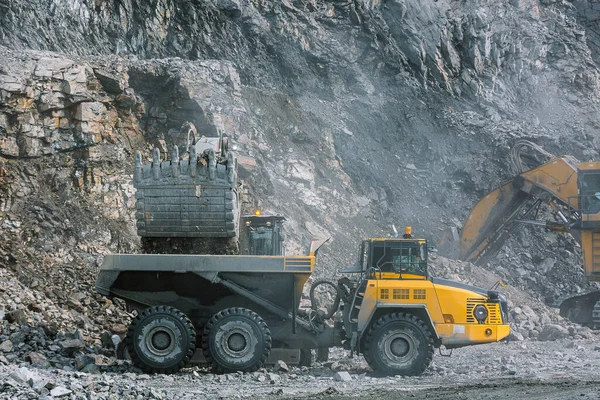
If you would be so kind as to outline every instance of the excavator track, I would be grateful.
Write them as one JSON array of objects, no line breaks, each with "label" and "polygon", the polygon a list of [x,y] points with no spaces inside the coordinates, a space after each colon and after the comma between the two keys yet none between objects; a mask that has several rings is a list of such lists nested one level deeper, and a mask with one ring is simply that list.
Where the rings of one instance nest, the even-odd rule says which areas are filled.
[{"label": "excavator track", "polygon": [[600,291],[594,291],[588,293],[569,296],[563,299],[558,306],[559,306],[561,316],[570,320],[571,321],[590,327],[600,326]]}]

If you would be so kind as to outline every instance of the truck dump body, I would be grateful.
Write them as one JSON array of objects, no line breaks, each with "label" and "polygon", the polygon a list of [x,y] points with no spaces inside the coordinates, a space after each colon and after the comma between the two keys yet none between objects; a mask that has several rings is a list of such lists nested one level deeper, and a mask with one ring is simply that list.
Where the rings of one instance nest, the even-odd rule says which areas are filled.
[{"label": "truck dump body", "polygon": [[[165,304],[176,307],[185,312],[204,310],[207,316],[215,312],[213,308],[220,302],[235,303],[239,300],[240,296],[221,283],[231,282],[290,313],[294,312],[298,307],[303,287],[314,267],[315,256],[223,256],[201,255],[156,255],[117,254],[105,256],[96,284],[97,291],[107,296],[115,296],[142,306]],[[242,305],[249,301],[245,298]],[[261,307],[265,305],[256,304]]]}]

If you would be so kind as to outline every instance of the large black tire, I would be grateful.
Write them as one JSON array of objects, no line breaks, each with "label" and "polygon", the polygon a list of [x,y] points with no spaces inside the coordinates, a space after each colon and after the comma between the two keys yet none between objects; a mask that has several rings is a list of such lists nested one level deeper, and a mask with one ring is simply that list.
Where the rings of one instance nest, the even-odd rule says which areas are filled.
[{"label": "large black tire", "polygon": [[127,350],[134,365],[149,373],[175,373],[189,362],[196,348],[196,334],[194,326],[187,316],[176,308],[165,306],[153,306],[140,313],[130,324],[126,338]]},{"label": "large black tire", "polygon": [[241,308],[230,308],[221,311],[214,315],[205,326],[202,338],[202,345],[204,356],[215,372],[226,373],[239,371],[246,372],[251,372],[260,368],[264,365],[271,350],[272,340],[270,331],[267,325],[259,315],[249,309]]},{"label": "large black tire", "polygon": [[433,339],[430,330],[423,321],[411,314],[405,313],[393,313],[382,316],[374,323],[369,330],[366,337],[364,353],[365,358],[375,373],[383,375],[396,375],[409,376],[420,375],[431,363],[434,351]]}]

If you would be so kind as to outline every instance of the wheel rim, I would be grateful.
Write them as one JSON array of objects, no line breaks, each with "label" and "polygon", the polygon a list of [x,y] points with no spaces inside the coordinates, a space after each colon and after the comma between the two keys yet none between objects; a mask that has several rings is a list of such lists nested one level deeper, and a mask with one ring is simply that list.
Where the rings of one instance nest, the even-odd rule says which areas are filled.
[{"label": "wheel rim", "polygon": [[417,346],[413,337],[403,332],[392,332],[383,339],[380,347],[383,353],[390,362],[397,364],[405,364],[414,358],[417,353]]},{"label": "wheel rim", "polygon": [[253,347],[253,339],[251,334],[247,330],[240,327],[236,327],[221,333],[220,343],[220,347],[227,356],[237,359],[247,356],[251,351]]},{"label": "wheel rim", "polygon": [[164,356],[173,352],[176,345],[176,334],[173,330],[166,326],[155,326],[145,336],[145,344],[147,349],[153,354],[159,356]]}]

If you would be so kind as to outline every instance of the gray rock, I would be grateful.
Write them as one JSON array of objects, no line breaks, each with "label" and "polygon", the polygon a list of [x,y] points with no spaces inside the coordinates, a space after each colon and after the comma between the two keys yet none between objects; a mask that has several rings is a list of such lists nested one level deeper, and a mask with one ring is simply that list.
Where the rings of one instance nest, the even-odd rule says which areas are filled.
[{"label": "gray rock", "polygon": [[272,383],[279,381],[281,378],[278,374],[272,373],[268,373],[267,376],[269,381]]},{"label": "gray rock", "polygon": [[0,344],[0,351],[4,352],[2,353],[7,353],[12,351],[13,349],[13,344],[11,340],[6,340]]},{"label": "gray rock", "polygon": [[352,381],[352,378],[350,374],[346,371],[339,371],[335,373],[333,377],[335,381],[346,382]]},{"label": "gray rock", "polygon": [[111,336],[111,341],[115,349],[119,349],[119,346],[122,342],[122,340],[120,336],[115,334]]},{"label": "gray rock", "polygon": [[275,364],[273,370],[273,371],[278,372],[289,372],[289,368],[285,362],[281,360],[278,360]]},{"label": "gray rock", "polygon": [[39,393],[41,393],[42,389],[48,392],[46,394],[50,393],[48,389],[48,387],[51,381],[47,378],[43,377],[37,377],[37,379],[30,379],[29,383],[31,387]]},{"label": "gray rock", "polygon": [[112,340],[112,336],[110,332],[106,331],[104,331],[101,336],[100,340],[103,347],[108,349],[112,349],[116,348],[116,347]]},{"label": "gray rock", "polygon": [[32,377],[32,372],[25,368],[18,368],[9,375],[9,378],[13,379],[16,382],[20,384],[28,384],[28,382]]},{"label": "gray rock", "polygon": [[62,352],[68,355],[72,354],[76,351],[81,350],[84,348],[84,344],[81,340],[77,339],[68,339],[63,341],[59,342],[59,344],[62,350]]},{"label": "gray rock", "polygon": [[50,395],[54,398],[58,398],[66,396],[71,394],[73,392],[72,391],[62,386],[58,386],[56,387],[50,391]]},{"label": "gray rock", "polygon": [[51,364],[44,355],[41,354],[36,352],[30,352],[28,356],[27,357],[31,363],[32,366],[36,366],[37,367],[46,369],[51,367]]},{"label": "gray rock", "polygon": [[523,314],[527,316],[528,319],[534,323],[535,323],[539,322],[540,318],[539,317],[529,306],[525,305],[523,305],[522,310]]},{"label": "gray rock", "polygon": [[75,367],[80,371],[84,369],[87,366],[95,363],[95,358],[89,355],[80,355],[75,358]]},{"label": "gray rock", "polygon": [[544,326],[538,336],[538,340],[543,341],[553,341],[565,338],[569,336],[569,331],[565,328],[559,325],[551,324]]},{"label": "gray rock", "polygon": [[26,315],[24,311],[19,309],[20,310],[15,310],[10,312],[6,314],[6,320],[10,322],[11,323],[15,323],[19,325],[26,325],[27,321],[27,319]]},{"label": "gray rock", "polygon": [[94,363],[92,363],[83,367],[82,372],[94,374],[100,373],[100,367]]}]

